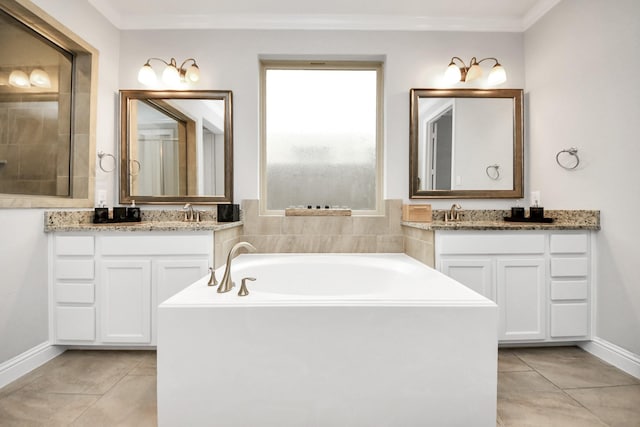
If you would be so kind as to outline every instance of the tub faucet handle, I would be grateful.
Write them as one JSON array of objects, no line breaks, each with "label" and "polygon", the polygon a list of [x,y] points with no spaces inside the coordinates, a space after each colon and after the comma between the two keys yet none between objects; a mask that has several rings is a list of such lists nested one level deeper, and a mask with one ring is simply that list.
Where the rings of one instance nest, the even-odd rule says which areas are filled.
[{"label": "tub faucet handle", "polygon": [[209,286],[216,286],[218,285],[218,281],[215,275],[215,270],[213,267],[209,267],[211,274],[210,278],[207,284]]},{"label": "tub faucet handle", "polygon": [[249,292],[247,288],[246,283],[247,280],[254,281],[257,279],[253,277],[244,277],[241,282],[241,286],[239,291],[237,295],[240,296],[246,296],[250,293]]}]

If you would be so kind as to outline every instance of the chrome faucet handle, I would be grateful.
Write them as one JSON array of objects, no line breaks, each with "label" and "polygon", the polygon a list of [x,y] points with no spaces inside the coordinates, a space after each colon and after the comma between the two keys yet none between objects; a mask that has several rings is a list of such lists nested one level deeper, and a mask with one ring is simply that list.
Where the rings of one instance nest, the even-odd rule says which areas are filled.
[{"label": "chrome faucet handle", "polygon": [[211,274],[210,278],[207,284],[209,286],[216,286],[218,285],[218,281],[215,275],[215,270],[213,267],[209,267]]},{"label": "chrome faucet handle", "polygon": [[241,286],[239,291],[237,295],[240,296],[245,296],[249,295],[249,292],[247,288],[246,283],[247,280],[254,281],[257,279],[253,277],[244,277],[241,282]]}]

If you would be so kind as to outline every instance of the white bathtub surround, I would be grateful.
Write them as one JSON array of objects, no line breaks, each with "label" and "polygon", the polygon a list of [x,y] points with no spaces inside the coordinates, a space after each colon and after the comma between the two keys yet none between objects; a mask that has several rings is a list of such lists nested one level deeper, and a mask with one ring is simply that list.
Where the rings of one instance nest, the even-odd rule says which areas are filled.
[{"label": "white bathtub surround", "polygon": [[[158,413],[160,425],[222,425],[296,426],[449,425],[496,426],[497,308],[494,303],[434,270],[403,254],[252,254],[238,256],[233,262],[232,275],[238,286],[227,294],[217,294],[215,288],[206,286],[206,277],[163,303],[159,309],[158,372]],[[257,277],[256,282],[249,282],[249,295],[241,298],[236,295],[240,280],[248,276]]]}]

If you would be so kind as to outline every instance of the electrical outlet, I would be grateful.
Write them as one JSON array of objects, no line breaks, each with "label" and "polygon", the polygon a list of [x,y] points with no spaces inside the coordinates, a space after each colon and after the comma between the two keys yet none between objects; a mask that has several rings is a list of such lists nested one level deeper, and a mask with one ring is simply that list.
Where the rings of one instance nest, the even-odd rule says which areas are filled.
[{"label": "electrical outlet", "polygon": [[540,191],[532,191],[530,194],[530,202],[531,206],[541,206],[542,202],[541,203],[541,198]]},{"label": "electrical outlet", "polygon": [[105,205],[106,205],[107,200],[107,191],[103,189],[97,191],[98,206],[101,207]]}]

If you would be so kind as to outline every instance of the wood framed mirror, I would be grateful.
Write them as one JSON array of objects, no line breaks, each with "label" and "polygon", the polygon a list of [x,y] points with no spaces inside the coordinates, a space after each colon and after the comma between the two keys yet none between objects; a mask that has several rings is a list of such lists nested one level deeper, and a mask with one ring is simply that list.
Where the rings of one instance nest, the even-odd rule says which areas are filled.
[{"label": "wood framed mirror", "polygon": [[410,199],[441,198],[523,198],[523,91],[519,89],[410,89],[410,155],[409,176]]},{"label": "wood framed mirror", "polygon": [[232,203],[233,199],[233,144],[232,121],[232,91],[182,91],[120,90],[121,119],[120,154],[120,203],[162,204],[189,202],[203,204]]}]

